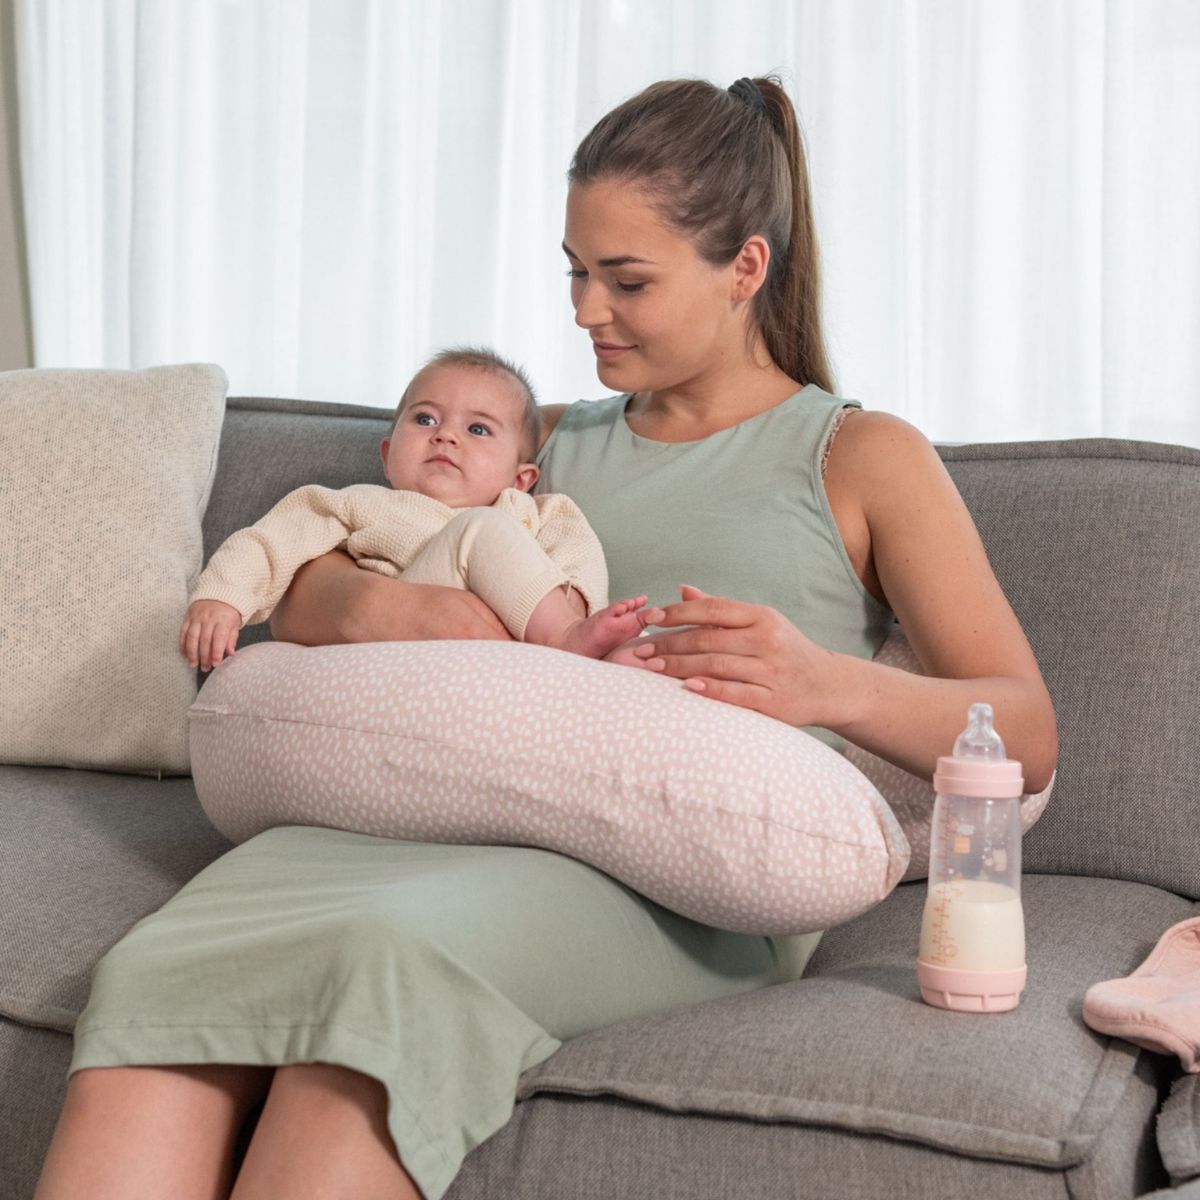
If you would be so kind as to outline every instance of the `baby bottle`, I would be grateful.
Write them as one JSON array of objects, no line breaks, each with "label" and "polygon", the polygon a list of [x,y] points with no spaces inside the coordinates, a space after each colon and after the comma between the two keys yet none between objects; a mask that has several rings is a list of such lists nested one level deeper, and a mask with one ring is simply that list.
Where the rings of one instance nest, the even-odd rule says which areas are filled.
[{"label": "baby bottle", "polygon": [[928,893],[923,914],[917,972],[923,999],[931,1005],[962,1011],[997,1012],[1016,1008],[1026,979],[1023,913],[1020,896],[1021,831],[1018,802],[1024,788],[1021,763],[1006,759],[1003,742],[993,729],[993,709],[986,703],[974,703],[969,709],[967,729],[956,740],[953,755],[940,757],[933,782],[936,795],[932,826]]}]

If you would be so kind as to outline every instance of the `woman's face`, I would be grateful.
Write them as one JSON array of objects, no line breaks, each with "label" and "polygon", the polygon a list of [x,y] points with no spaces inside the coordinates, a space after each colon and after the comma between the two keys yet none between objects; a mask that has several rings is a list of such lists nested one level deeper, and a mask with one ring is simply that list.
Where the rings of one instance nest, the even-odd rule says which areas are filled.
[{"label": "woman's face", "polygon": [[734,266],[714,267],[699,256],[692,241],[668,227],[640,189],[627,183],[601,180],[569,188],[564,246],[570,265],[571,293],[577,323],[592,336],[600,381],[619,392],[664,390],[699,381],[745,351],[745,306],[733,304]]}]

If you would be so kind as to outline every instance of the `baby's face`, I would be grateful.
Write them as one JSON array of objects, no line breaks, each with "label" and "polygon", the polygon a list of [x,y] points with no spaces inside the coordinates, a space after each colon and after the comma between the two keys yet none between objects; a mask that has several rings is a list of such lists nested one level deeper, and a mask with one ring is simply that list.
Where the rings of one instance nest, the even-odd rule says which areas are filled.
[{"label": "baby's face", "polygon": [[504,488],[528,489],[537,477],[537,468],[521,461],[523,401],[514,382],[504,375],[472,367],[440,365],[426,370],[418,377],[390,438],[383,439],[381,450],[385,471],[393,489],[418,491],[453,507],[491,506]]}]

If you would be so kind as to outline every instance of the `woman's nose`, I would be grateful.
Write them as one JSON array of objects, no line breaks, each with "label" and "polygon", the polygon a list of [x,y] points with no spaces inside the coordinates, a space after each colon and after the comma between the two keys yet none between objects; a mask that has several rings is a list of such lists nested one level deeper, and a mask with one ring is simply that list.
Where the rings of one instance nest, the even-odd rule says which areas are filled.
[{"label": "woman's nose", "polygon": [[599,328],[611,322],[611,307],[607,304],[603,291],[589,280],[580,283],[575,308],[575,323],[585,329]]}]

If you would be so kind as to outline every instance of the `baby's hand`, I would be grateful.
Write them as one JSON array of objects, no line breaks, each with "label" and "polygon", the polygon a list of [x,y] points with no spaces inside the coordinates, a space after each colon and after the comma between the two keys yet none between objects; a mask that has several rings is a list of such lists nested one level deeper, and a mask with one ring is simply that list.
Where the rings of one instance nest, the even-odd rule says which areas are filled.
[{"label": "baby's hand", "polygon": [[214,600],[198,600],[189,607],[180,632],[180,651],[186,658],[190,666],[195,667],[198,659],[202,670],[209,671],[226,656],[233,655],[242,621],[239,610],[226,602]]}]

